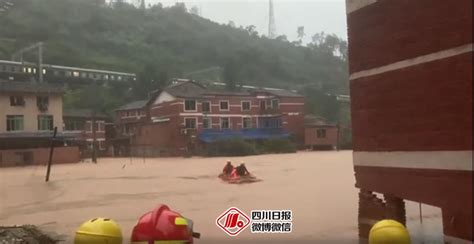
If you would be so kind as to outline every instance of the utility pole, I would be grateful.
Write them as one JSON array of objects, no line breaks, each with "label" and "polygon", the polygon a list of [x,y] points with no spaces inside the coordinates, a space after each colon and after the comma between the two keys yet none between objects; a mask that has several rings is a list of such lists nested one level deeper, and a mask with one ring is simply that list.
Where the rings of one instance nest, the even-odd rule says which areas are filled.
[{"label": "utility pole", "polygon": [[23,62],[23,54],[32,50],[37,50],[38,56],[37,66],[38,70],[38,80],[41,84],[43,81],[43,42],[39,42],[29,46],[21,49],[13,54],[11,58],[13,62],[14,61],[19,60],[17,61]]},{"label": "utility pole", "polygon": [[54,149],[54,144],[57,133],[57,127],[54,127],[53,135],[51,139],[50,148],[49,160],[48,162],[46,176],[45,181],[48,182],[49,180],[51,168],[52,160]]},{"label": "utility pole", "polygon": [[96,150],[97,152],[96,143],[96,121],[95,116],[96,118],[95,108],[93,108],[92,116],[91,120],[92,124],[93,140],[92,145],[92,162],[97,164],[97,155]]}]

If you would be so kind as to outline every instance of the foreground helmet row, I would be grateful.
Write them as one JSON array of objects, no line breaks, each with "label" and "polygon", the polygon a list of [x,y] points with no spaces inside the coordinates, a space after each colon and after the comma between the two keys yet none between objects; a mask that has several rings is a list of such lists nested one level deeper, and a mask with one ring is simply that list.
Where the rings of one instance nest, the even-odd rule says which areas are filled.
[{"label": "foreground helmet row", "polygon": [[[159,205],[159,206],[141,216],[132,231],[131,240],[131,244],[151,244],[162,241],[165,243],[172,241],[172,243],[187,243],[192,244],[194,238],[199,238],[200,234],[193,231],[193,222],[180,214],[171,210],[167,205]],[[74,244],[122,244],[123,238],[121,229],[115,221],[107,218],[94,218],[82,224],[76,232],[74,240]]]}]

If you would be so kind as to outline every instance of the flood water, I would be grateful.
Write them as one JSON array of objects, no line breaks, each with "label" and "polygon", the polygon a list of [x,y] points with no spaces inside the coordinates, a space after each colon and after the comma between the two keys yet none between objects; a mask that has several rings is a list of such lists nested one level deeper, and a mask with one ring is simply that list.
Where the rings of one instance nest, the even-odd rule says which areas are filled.
[{"label": "flood water", "polygon": [[[352,163],[352,151],[326,151],[322,152],[299,152],[295,154],[278,154],[243,157],[217,158],[100,158],[97,165],[87,162],[65,165],[53,165],[50,182],[44,183],[46,167],[38,166],[19,168],[0,168],[0,225],[31,224],[40,225],[45,231],[52,231],[63,236],[67,243],[71,242],[76,228],[84,221],[98,217],[109,217],[120,224],[124,237],[124,243],[128,243],[131,231],[140,216],[161,203],[166,204],[172,209],[193,220],[195,231],[201,232],[201,238],[194,243],[274,243],[281,241],[288,243],[357,243],[357,225],[358,191],[354,186],[355,182]],[[287,234],[252,234],[248,228],[236,237],[230,237],[215,225],[216,218],[230,207],[236,207],[247,213],[255,209],[289,209],[293,211],[293,231]],[[419,223],[418,203],[407,202],[407,224],[416,243],[421,243],[428,238],[430,243],[442,243],[441,213],[439,209],[423,205],[423,224]],[[262,181],[257,183],[237,185],[226,184],[217,177],[228,158],[237,164],[244,160],[248,169]]]}]

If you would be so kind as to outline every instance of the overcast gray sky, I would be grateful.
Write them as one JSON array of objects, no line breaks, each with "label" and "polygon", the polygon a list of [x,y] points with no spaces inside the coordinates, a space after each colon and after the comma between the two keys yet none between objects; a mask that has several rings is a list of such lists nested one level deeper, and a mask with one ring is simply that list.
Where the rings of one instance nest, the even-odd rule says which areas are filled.
[{"label": "overcast gray sky", "polygon": [[[304,26],[306,35],[304,39],[305,43],[311,40],[311,36],[316,33],[323,31],[327,33],[333,33],[347,40],[347,34],[345,10],[345,0],[274,0],[274,10],[276,27],[278,35],[286,35],[290,41],[296,40],[297,36],[297,26]],[[269,0],[196,0],[190,1],[168,0],[147,0],[147,4],[151,4],[160,2],[165,6],[169,6],[173,5],[177,2],[184,2],[189,10],[192,6],[196,6],[201,9],[201,16],[217,22],[227,24],[231,19],[238,26],[256,25],[258,33],[267,35],[268,31],[268,19],[269,13],[268,6]]]}]

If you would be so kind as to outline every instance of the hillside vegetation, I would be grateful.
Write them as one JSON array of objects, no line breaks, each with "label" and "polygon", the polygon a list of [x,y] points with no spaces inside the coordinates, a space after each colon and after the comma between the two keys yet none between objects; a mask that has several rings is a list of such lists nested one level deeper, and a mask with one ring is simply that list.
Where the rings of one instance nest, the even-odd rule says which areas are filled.
[{"label": "hillside vegetation", "polygon": [[[165,9],[159,4],[142,9],[126,3],[105,4],[99,0],[12,0],[14,6],[7,12],[0,16],[0,59],[8,59],[14,51],[38,41],[45,42],[45,54],[44,58],[46,63],[133,72],[139,74],[138,82],[131,84],[132,89],[114,87],[97,91],[104,99],[102,109],[109,111],[119,104],[136,99],[143,99],[150,90],[164,86],[171,77],[182,77],[200,80],[217,80],[238,84],[296,89],[308,96],[308,111],[335,120],[336,110],[335,99],[326,97],[325,93],[336,94],[348,94],[346,53],[347,46],[345,41],[334,35],[327,35],[323,33],[312,33],[313,42],[305,46],[298,42],[289,42],[284,35],[271,40],[256,32],[254,26],[238,27],[231,23],[223,25],[191,13],[183,3]],[[83,106],[81,95],[87,92],[73,91],[66,102],[66,106]]]}]

